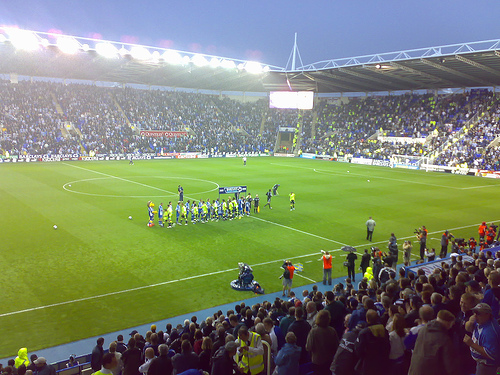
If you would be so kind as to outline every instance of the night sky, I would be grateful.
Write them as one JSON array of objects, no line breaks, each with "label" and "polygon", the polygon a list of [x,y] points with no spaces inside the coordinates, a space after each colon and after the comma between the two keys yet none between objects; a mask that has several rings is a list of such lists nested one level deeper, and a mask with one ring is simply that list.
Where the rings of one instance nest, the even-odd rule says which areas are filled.
[{"label": "night sky", "polygon": [[276,0],[230,1],[188,0],[182,1],[120,0],[0,0],[0,24],[38,31],[56,30],[68,35],[134,43],[208,54],[237,59],[253,60],[285,68],[293,45],[294,33],[298,32],[298,46],[304,64],[330,59],[427,47],[500,38],[500,1],[496,0],[440,0],[396,1],[342,0],[292,1]]}]

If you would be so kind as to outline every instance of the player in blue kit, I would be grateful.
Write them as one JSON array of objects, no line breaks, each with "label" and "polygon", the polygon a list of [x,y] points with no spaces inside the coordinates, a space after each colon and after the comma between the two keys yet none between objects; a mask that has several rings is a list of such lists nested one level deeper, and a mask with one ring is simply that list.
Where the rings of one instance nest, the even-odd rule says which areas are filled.
[{"label": "player in blue kit", "polygon": [[180,200],[177,204],[176,209],[176,222],[178,225],[180,214]]},{"label": "player in blue kit", "polygon": [[164,226],[163,221],[164,211],[163,207],[163,203],[160,203],[159,207],[158,208],[158,223],[160,227],[162,227]]},{"label": "player in blue kit", "polygon": [[207,199],[206,202],[207,211],[207,215],[206,219],[207,221],[211,219],[212,211],[212,204],[210,203],[210,199]]},{"label": "player in blue kit", "polygon": [[251,207],[252,199],[251,195],[249,193],[248,195],[245,202],[245,212],[247,216],[250,216]]},{"label": "player in blue kit", "polygon": [[148,201],[147,205],[148,209],[149,221],[147,225],[150,227],[154,226],[154,217],[155,213],[154,208],[154,203],[150,201]]},{"label": "player in blue kit", "polygon": [[190,214],[191,214],[190,207],[190,200],[189,200],[185,203],[186,211],[186,219],[188,219]]}]

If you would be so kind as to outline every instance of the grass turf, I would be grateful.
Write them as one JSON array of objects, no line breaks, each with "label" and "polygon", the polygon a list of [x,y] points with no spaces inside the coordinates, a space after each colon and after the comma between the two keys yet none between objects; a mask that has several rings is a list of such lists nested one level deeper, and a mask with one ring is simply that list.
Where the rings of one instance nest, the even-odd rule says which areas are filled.
[{"label": "grass turf", "polygon": [[[136,161],[132,167],[126,161],[5,164],[0,166],[0,224],[2,229],[1,252],[2,263],[0,325],[3,336],[0,345],[0,358],[15,355],[19,347],[28,346],[30,351],[126,328],[250,297],[250,293],[233,291],[228,283],[237,277],[237,263],[243,261],[253,266],[255,278],[268,292],[281,290],[280,267],[285,257],[304,264],[304,272],[294,278],[294,287],[320,281],[323,275],[319,249],[334,250],[333,276],[346,274],[342,265],[345,255],[339,249],[344,244],[356,246],[360,252],[367,247],[365,222],[370,215],[377,221],[373,241],[385,249],[391,231],[400,239],[413,237],[413,229],[425,224],[430,232],[428,244],[438,249],[442,230],[449,229],[458,237],[477,236],[477,225],[482,221],[498,221],[499,182],[489,179],[299,159],[262,157],[249,159],[245,167],[240,158],[186,160]],[[251,195],[260,194],[261,214],[239,220],[163,228],[148,228],[146,202],[151,199],[156,205],[176,201],[178,183],[184,187],[185,199],[214,199],[218,197],[218,186],[247,185]],[[280,183],[279,196],[272,198],[272,210],[264,208],[266,191],[276,183]],[[288,194],[293,190],[296,194],[296,210],[290,212]]]}]

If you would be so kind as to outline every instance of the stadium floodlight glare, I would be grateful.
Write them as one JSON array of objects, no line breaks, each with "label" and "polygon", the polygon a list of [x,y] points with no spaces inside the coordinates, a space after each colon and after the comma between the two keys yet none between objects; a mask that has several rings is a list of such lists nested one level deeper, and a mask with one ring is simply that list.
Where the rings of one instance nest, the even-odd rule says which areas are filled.
[{"label": "stadium floodlight glare", "polygon": [[124,46],[122,46],[119,51],[119,53],[122,57],[130,53]]},{"label": "stadium floodlight glare", "polygon": [[2,43],[6,41],[8,39],[4,36],[6,35],[0,34],[0,43]]},{"label": "stadium floodlight glare", "polygon": [[269,66],[267,65],[261,70],[265,73],[266,73],[270,71],[271,70]]},{"label": "stadium floodlight glare", "polygon": [[210,67],[214,68],[214,69],[219,67],[220,65],[220,60],[214,57],[210,60]]},{"label": "stadium floodlight glare", "polygon": [[151,59],[151,54],[145,47],[141,46],[133,46],[130,51],[131,56],[135,59],[140,60],[147,60]]},{"label": "stadium floodlight glare", "polygon": [[197,54],[198,55],[194,55],[191,60],[195,66],[196,65],[198,67],[202,67],[208,65],[208,62],[204,56]]},{"label": "stadium floodlight glare", "polygon": [[82,49],[84,52],[88,52],[90,50],[90,46],[86,43],[82,45]]},{"label": "stadium floodlight glare", "polygon": [[152,54],[152,58],[155,60],[159,60],[160,56],[160,53],[158,51],[154,51]]},{"label": "stadium floodlight glare", "polygon": [[191,61],[191,58],[189,56],[185,55],[186,56],[182,57],[181,63],[184,65],[189,65]]},{"label": "stadium floodlight glare", "polygon": [[42,46],[46,48],[47,47],[51,44],[50,43],[48,39],[44,38],[42,38],[41,41]]},{"label": "stadium floodlight glare", "polygon": [[245,67],[243,63],[241,63],[237,65],[238,70],[243,70]]},{"label": "stadium floodlight glare", "polygon": [[10,41],[15,48],[20,50],[33,51],[39,49],[39,41],[37,35],[32,32],[24,30],[14,29],[9,29],[8,33]]},{"label": "stadium floodlight glare", "polygon": [[80,48],[80,43],[79,45],[78,41],[73,38],[69,37],[64,37],[64,36],[58,38],[56,44],[60,51],[67,54],[73,54],[77,53]]},{"label": "stadium floodlight glare", "polygon": [[178,52],[171,50],[167,50],[163,53],[162,57],[166,63],[167,62],[168,64],[177,65],[183,64],[182,63],[182,57]]},{"label": "stadium floodlight glare", "polygon": [[100,42],[95,45],[95,49],[98,54],[104,57],[110,58],[117,57],[118,51],[116,47],[112,44],[108,42]]},{"label": "stadium floodlight glare", "polygon": [[245,67],[244,67],[247,72],[253,74],[261,74],[263,69],[261,64],[257,62],[254,62],[250,61],[245,64]]},{"label": "stadium floodlight glare", "polygon": [[235,61],[231,60],[224,59],[220,64],[220,66],[226,69],[235,69],[236,67]]}]

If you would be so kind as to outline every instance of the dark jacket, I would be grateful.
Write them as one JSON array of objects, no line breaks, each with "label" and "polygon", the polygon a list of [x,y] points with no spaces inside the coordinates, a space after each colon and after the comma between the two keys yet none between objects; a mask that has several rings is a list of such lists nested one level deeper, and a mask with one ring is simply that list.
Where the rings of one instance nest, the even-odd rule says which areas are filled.
[{"label": "dark jacket", "polygon": [[91,368],[92,368],[94,372],[99,371],[101,368],[102,360],[104,353],[103,347],[98,345],[96,345],[93,349],[91,355]]},{"label": "dark jacket", "polygon": [[171,375],[173,371],[173,367],[172,362],[169,356],[167,355],[161,355],[151,360],[151,362],[147,375]]},{"label": "dark jacket", "polygon": [[193,352],[185,353],[187,352],[182,352],[181,354],[177,354],[173,356],[172,360],[174,369],[174,374],[179,374],[187,370],[192,369],[198,369],[199,365],[199,357]]},{"label": "dark jacket", "polygon": [[306,352],[306,347],[307,337],[311,328],[310,324],[305,320],[297,320],[291,324],[289,328],[288,332],[292,332],[296,335],[297,339],[296,345],[302,348],[301,357],[300,362],[301,364],[309,362],[309,355],[307,351]]},{"label": "dark jacket", "polygon": [[358,358],[355,352],[355,343],[359,334],[361,329],[357,328],[352,331],[345,333],[340,341],[338,349],[335,355],[332,363],[330,369],[336,375],[350,375],[354,374],[354,371]]},{"label": "dark jacket", "polygon": [[455,375],[458,373],[457,358],[455,346],[447,329],[440,323],[436,319],[430,322],[419,331],[412,357],[410,366],[409,375]]},{"label": "dark jacket", "polygon": [[143,364],[142,357],[142,351],[138,348],[134,347],[126,350],[123,354],[122,357],[123,364],[124,366],[122,374],[125,375],[139,375],[139,366]]},{"label": "dark jacket", "polygon": [[355,368],[357,373],[365,375],[383,375],[388,373],[389,367],[389,360],[390,346],[389,335],[383,325],[379,324],[376,324],[363,329],[359,334],[355,346],[355,350],[356,354],[359,358]]},{"label": "dark jacket", "polygon": [[233,375],[233,373],[238,373],[234,371],[236,371],[238,367],[232,356],[231,358],[223,345],[215,354],[212,359],[212,369],[211,374],[224,375]]},{"label": "dark jacket", "polygon": [[329,367],[338,348],[339,342],[338,336],[334,328],[328,326],[324,328],[319,326],[311,329],[308,335],[306,349],[311,352],[311,363],[318,365],[327,365]]}]

